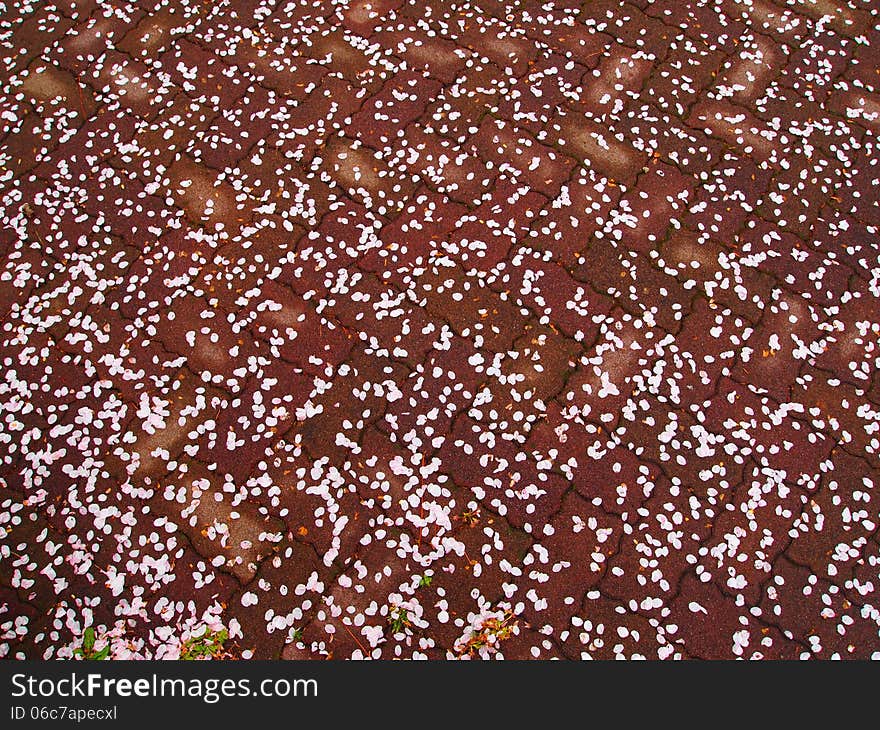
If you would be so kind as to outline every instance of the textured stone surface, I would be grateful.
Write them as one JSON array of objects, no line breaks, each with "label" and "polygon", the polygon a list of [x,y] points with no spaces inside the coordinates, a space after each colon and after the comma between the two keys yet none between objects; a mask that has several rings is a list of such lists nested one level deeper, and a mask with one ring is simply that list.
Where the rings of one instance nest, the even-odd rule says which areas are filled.
[{"label": "textured stone surface", "polygon": [[878,9],[869,1],[620,0],[581,3],[388,1],[327,3],[260,1],[99,0],[87,3],[10,3],[0,25],[4,77],[0,134],[0,657],[70,657],[90,625],[116,657],[173,657],[204,627],[228,629],[227,653],[242,658],[866,658],[880,658],[880,350]]}]

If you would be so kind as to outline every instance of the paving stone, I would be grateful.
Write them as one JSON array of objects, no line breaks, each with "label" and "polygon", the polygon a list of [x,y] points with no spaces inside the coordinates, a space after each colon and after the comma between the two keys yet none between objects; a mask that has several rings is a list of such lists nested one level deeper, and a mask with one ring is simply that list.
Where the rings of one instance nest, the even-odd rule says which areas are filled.
[{"label": "paving stone", "polygon": [[96,12],[84,22],[79,23],[57,42],[56,47],[50,51],[50,56],[59,64],[73,73],[78,74],[86,71],[108,50],[116,47],[115,43],[121,41],[137,24],[144,14],[142,9],[134,7],[120,7],[113,13]]}]

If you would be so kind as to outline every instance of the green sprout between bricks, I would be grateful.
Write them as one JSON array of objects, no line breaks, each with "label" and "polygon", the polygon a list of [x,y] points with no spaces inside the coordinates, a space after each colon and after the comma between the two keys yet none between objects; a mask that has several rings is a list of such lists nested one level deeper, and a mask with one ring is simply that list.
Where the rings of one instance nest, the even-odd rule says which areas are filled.
[{"label": "green sprout between bricks", "polygon": [[224,655],[224,645],[228,638],[228,632],[225,628],[218,631],[206,630],[205,633],[197,637],[192,637],[183,643],[180,654],[181,660],[193,660],[219,658]]},{"label": "green sprout between bricks", "polygon": [[95,649],[96,636],[94,628],[89,627],[84,630],[82,642],[82,646],[74,650],[74,655],[79,656],[86,660],[103,660],[107,659],[110,653],[110,644],[105,645],[101,650],[97,651]]},{"label": "green sprout between bricks", "polygon": [[401,606],[393,606],[389,614],[388,621],[391,627],[392,633],[396,634],[402,632],[412,624],[409,618],[407,609]]}]

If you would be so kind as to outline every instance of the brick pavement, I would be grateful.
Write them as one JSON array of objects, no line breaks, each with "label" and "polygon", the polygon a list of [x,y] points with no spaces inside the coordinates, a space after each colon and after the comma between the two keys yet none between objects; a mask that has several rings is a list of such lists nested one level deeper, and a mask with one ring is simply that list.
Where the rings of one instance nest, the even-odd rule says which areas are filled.
[{"label": "brick pavement", "polygon": [[877,254],[878,8],[868,0],[509,2],[407,0],[325,3],[266,0],[58,0],[6,4],[0,35],[5,77],[0,103],[0,304],[3,374],[0,384],[0,657],[70,657],[90,625],[116,657],[174,657],[206,627],[228,629],[227,653],[241,658],[633,658],[880,658],[880,456],[880,265]]}]

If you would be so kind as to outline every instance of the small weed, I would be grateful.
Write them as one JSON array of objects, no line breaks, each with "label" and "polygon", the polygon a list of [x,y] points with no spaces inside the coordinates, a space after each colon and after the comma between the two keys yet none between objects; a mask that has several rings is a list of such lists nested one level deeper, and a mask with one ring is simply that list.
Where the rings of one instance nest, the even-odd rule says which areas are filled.
[{"label": "small weed", "polygon": [[290,634],[290,638],[293,643],[302,641],[303,637],[303,628],[294,628]]},{"label": "small weed", "polygon": [[389,614],[388,621],[394,634],[403,632],[408,627],[411,625],[408,615],[408,611],[401,606],[393,606]]},{"label": "small weed", "polygon": [[79,656],[86,660],[103,660],[107,659],[110,653],[110,647],[109,642],[104,648],[96,652],[94,648],[96,639],[94,628],[89,627],[85,629],[83,636],[82,646],[74,650],[74,655]]},{"label": "small weed", "polygon": [[419,579],[418,587],[430,587],[434,577],[428,575],[424,575]]},{"label": "small weed", "polygon": [[208,629],[204,634],[198,637],[193,637],[183,643],[179,657],[184,660],[217,659],[227,657],[228,653],[224,651],[224,645],[228,638],[228,633],[226,629],[215,631]]},{"label": "small weed", "polygon": [[483,622],[478,630],[474,630],[466,643],[458,649],[458,656],[466,656],[474,657],[484,648],[493,648],[497,650],[500,643],[512,636],[518,622],[512,611],[508,608],[501,618],[490,618]]}]

